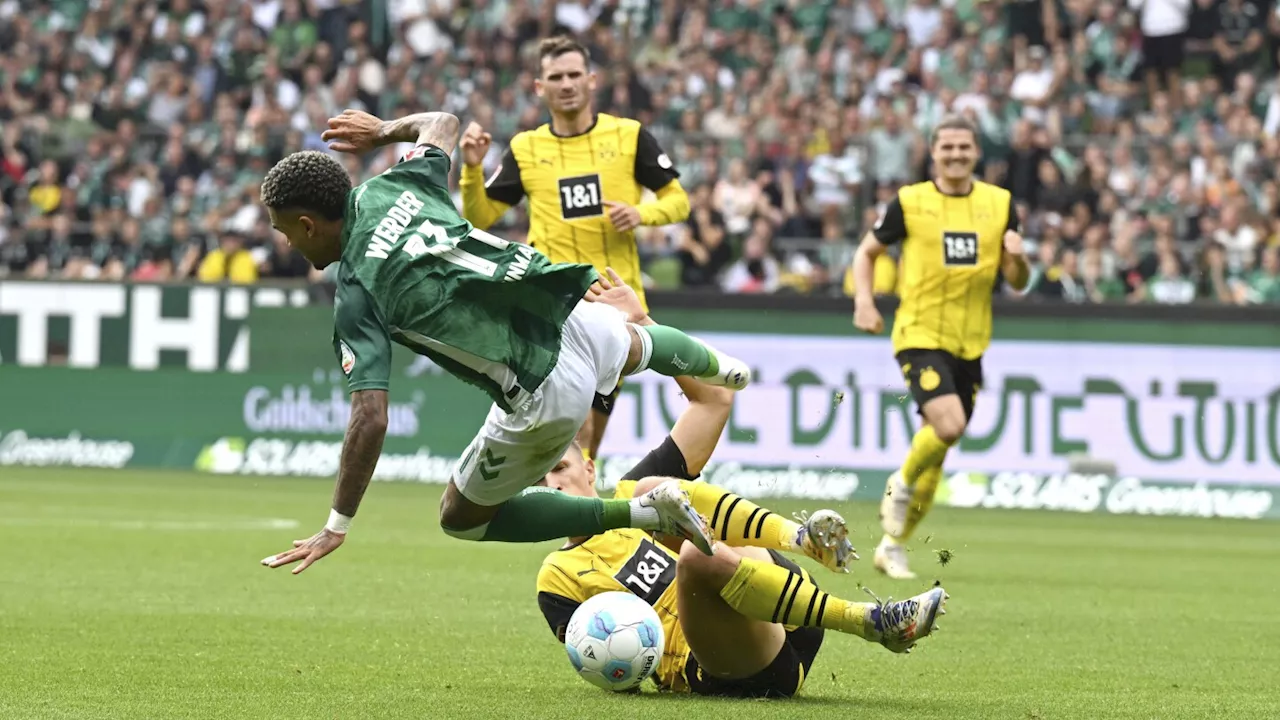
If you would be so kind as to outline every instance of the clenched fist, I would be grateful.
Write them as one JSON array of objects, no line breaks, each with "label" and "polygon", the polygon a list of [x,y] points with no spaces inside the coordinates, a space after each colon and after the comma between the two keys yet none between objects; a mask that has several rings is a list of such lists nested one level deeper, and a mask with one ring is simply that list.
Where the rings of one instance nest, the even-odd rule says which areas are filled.
[{"label": "clenched fist", "polygon": [[1003,238],[1003,244],[1005,252],[1012,255],[1021,255],[1024,253],[1023,246],[1023,237],[1016,231],[1011,229],[1006,231]]},{"label": "clenched fist", "polygon": [[464,163],[469,166],[477,166],[482,163],[489,149],[492,139],[491,135],[487,132],[477,123],[472,121],[461,136],[459,145]]},{"label": "clenched fist", "polygon": [[871,334],[878,334],[882,332],[884,323],[882,316],[876,307],[873,301],[862,303],[856,303],[853,324],[858,330]]}]

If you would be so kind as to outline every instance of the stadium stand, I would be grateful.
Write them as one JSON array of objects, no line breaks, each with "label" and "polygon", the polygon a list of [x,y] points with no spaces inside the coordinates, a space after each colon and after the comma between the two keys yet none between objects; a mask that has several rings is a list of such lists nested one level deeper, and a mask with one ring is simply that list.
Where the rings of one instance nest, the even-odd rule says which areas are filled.
[{"label": "stadium stand", "polygon": [[[0,273],[18,277],[256,282],[260,278],[325,279],[273,236],[257,200],[259,180],[284,153],[319,148],[324,119],[352,106],[386,116],[437,108],[478,120],[496,136],[488,165],[492,168],[511,134],[542,122],[534,91],[530,52],[541,35],[570,31],[588,44],[599,67],[598,109],[640,119],[676,160],[694,207],[687,224],[643,230],[639,238],[653,285],[728,292],[850,293],[847,269],[854,245],[897,186],[927,177],[927,129],[947,111],[968,114],[982,127],[983,176],[1015,193],[1037,270],[1030,301],[1280,304],[1280,87],[1275,78],[1280,16],[1267,0],[1131,0],[1127,6],[1108,0],[572,0],[261,0],[217,2],[194,0],[0,0],[0,255]],[[344,157],[356,180],[385,169],[401,149],[391,148],[364,163]],[[524,219],[512,212],[497,231],[518,237]],[[893,292],[891,263],[879,292]]]}]

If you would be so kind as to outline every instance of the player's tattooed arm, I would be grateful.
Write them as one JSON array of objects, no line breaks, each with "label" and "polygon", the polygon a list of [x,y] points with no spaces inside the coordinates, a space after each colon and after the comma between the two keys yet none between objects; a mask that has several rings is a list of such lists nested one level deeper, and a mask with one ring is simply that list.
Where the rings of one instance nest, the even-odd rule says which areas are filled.
[{"label": "player's tattooed arm", "polygon": [[447,154],[451,154],[457,143],[459,122],[456,116],[443,112],[432,112],[415,114],[396,120],[386,121],[366,112],[348,109],[339,115],[328,120],[328,129],[323,132],[321,138],[330,148],[339,152],[362,154],[378,147],[396,143],[430,144],[439,147]]},{"label": "player's tattooed arm", "polygon": [[430,144],[438,147],[446,153],[451,155],[458,141],[460,124],[458,117],[446,112],[428,112],[410,115],[397,120],[383,121],[379,127],[378,144],[382,145],[394,143]]},{"label": "player's tattooed arm", "polygon": [[388,424],[388,394],[386,390],[362,390],[352,393],[352,406],[349,424],[341,453],[339,475],[333,498],[333,509],[349,518],[354,516],[371,479],[383,446]]}]

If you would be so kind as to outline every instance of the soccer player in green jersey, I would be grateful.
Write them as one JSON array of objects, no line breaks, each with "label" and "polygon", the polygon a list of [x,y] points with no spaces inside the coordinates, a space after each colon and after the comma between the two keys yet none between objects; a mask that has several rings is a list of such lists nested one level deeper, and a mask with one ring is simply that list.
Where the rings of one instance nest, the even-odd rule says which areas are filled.
[{"label": "soccer player in green jersey", "polygon": [[447,534],[466,540],[526,542],[591,535],[626,526],[687,537],[705,553],[712,553],[706,524],[674,479],[631,501],[579,497],[533,487],[557,464],[585,420],[596,395],[616,388],[620,376],[651,369],[668,376],[691,376],[738,391],[750,383],[749,367],[670,327],[630,325],[620,311],[586,297],[599,276],[589,264],[552,264],[535,249],[475,229],[459,215],[448,190],[449,160],[458,138],[458,118],[446,113],[422,113],[387,123],[366,113],[349,110],[331,120],[322,137],[337,152],[362,153],[386,144],[415,143],[415,148],[393,167],[354,188],[343,166],[324,152],[298,152],[284,158],[263,179],[261,194],[272,223],[318,269],[339,261],[333,347],[348,382],[352,405],[329,522],[319,533],[262,562],[271,568],[297,563],[296,574],[340,546],[374,471],[385,436],[392,341],[430,358],[457,378],[481,389],[494,401],[488,417],[456,467],[441,502],[440,523]]}]

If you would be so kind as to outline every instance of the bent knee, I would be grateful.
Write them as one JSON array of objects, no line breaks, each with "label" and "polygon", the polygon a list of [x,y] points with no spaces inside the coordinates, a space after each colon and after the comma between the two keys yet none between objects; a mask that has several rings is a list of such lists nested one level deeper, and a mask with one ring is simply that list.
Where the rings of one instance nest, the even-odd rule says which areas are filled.
[{"label": "bent knee", "polygon": [[948,445],[953,445],[960,440],[966,430],[967,424],[962,412],[958,417],[947,417],[936,423],[932,422],[931,423],[935,433],[940,440]]},{"label": "bent knee", "polygon": [[439,525],[446,534],[462,539],[477,540],[482,537],[488,523],[496,513],[497,507],[488,507],[479,505],[467,499],[451,481],[442,497],[439,510]]},{"label": "bent knee", "polygon": [[637,481],[636,485],[632,493],[633,497],[639,497],[649,492],[663,483],[670,481],[681,482],[678,478],[667,476],[647,476]]},{"label": "bent knee", "polygon": [[949,445],[956,443],[963,435],[967,426],[967,420],[964,410],[956,396],[950,396],[955,402],[946,404],[940,407],[930,407],[926,415],[926,419],[936,435],[941,441]]},{"label": "bent knee", "polygon": [[677,577],[680,583],[715,587],[717,590],[725,585],[735,574],[741,561],[742,557],[735,549],[718,542],[714,547],[713,554],[709,556],[705,554],[690,542],[684,542],[679,553],[677,568]]}]

